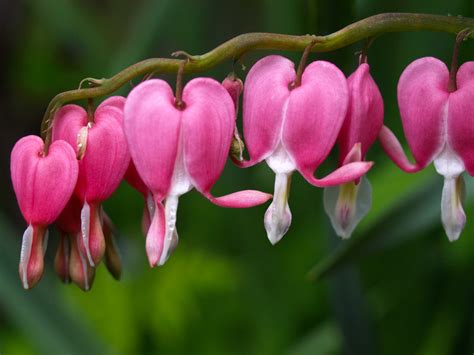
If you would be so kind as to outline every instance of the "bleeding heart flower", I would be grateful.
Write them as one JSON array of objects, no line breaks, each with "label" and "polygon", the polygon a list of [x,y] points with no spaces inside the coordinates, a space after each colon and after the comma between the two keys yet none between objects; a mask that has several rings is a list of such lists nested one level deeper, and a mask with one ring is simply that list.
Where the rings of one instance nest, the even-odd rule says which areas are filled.
[{"label": "bleeding heart flower", "polygon": [[[368,150],[376,140],[383,124],[383,117],[384,113],[383,100],[377,85],[370,74],[369,64],[361,63],[355,72],[348,77],[349,98],[349,104],[347,113],[338,138],[338,142],[340,150],[340,164],[345,164],[356,161],[363,161]],[[363,177],[360,181],[349,182],[339,186],[325,188],[324,195],[324,207],[337,234],[343,238],[348,238],[359,222],[369,211],[371,204],[371,187],[367,178]]]},{"label": "bleeding heart flower", "polygon": [[[210,191],[222,172],[229,150],[235,125],[235,109],[231,98],[223,86],[215,80],[207,78],[198,78],[189,82],[184,88],[182,98],[184,102],[181,106],[175,104],[175,98],[169,85],[164,81],[156,79],[146,81],[134,88],[129,95],[125,107],[125,130],[133,161],[142,179],[153,195],[155,203],[154,216],[147,235],[146,248],[149,261],[151,266],[164,264],[179,240],[175,225],[179,197],[194,187],[214,204],[225,207],[249,207],[263,203],[269,199],[270,195],[257,191],[247,190],[220,197],[214,197]],[[161,203],[166,199],[165,206]]]},{"label": "bleeding heart flower", "polygon": [[255,165],[264,159],[276,175],[274,198],[264,217],[268,237],[272,244],[277,243],[287,231],[291,223],[291,213],[288,205],[289,185],[293,171],[298,170],[309,183],[319,187],[333,186],[355,180],[368,171],[373,163],[367,162],[354,162],[344,165],[323,179],[314,178],[314,172],[327,156],[335,143],[338,134],[346,115],[349,97],[346,79],[341,71],[333,64],[323,61],[313,62],[305,69],[301,79],[301,85],[294,85],[297,76],[293,62],[281,56],[271,55],[260,60],[252,67],[245,81],[243,109],[243,120],[244,136],[251,160],[237,164],[244,167]]},{"label": "bleeding heart flower", "polygon": [[81,211],[83,204],[74,194],[58,218],[55,223],[60,233],[61,238],[58,247],[55,258],[55,266],[56,272],[63,282],[68,283],[72,280],[77,285],[84,291],[90,290],[95,276],[95,269],[90,266],[86,256],[83,252],[81,247],[82,243],[81,222]]},{"label": "bleeding heart flower", "polygon": [[410,149],[415,160],[414,164],[409,161],[405,154],[401,145],[395,136],[385,125],[380,134],[380,139],[383,147],[391,159],[403,170],[407,172],[417,172],[433,162],[437,172],[444,177],[444,184],[441,203],[442,221],[449,240],[453,241],[458,239],[465,224],[466,217],[462,206],[463,192],[463,180],[461,174],[465,169],[472,176],[474,172],[474,127],[472,123],[474,116],[474,62],[468,62],[462,65],[457,73],[456,78],[457,89],[451,92],[448,88],[449,80],[449,70],[443,62],[433,57],[426,57],[414,61],[403,71],[398,84],[398,101],[404,132]]},{"label": "bleeding heart flower", "polygon": [[60,140],[52,143],[46,154],[43,140],[36,136],[28,136],[19,140],[15,145],[11,154],[11,177],[15,193],[22,213],[25,220],[29,225],[23,236],[19,269],[20,275],[24,289],[32,288],[42,276],[44,266],[43,257],[47,242],[47,226],[52,223],[59,215],[72,195],[78,176],[78,166],[73,149],[65,142]]},{"label": "bleeding heart flower", "polygon": [[114,97],[107,100],[95,110],[93,120],[89,119],[87,112],[82,107],[75,105],[66,105],[57,112],[53,126],[53,140],[60,139],[66,140],[71,146],[75,148],[79,158],[79,174],[75,194],[83,204],[81,215],[81,227],[83,240],[82,247],[91,266],[95,266],[103,257],[105,250],[105,242],[101,224],[101,202],[111,196],[120,183],[128,166],[130,158],[122,126],[123,114],[120,108],[123,104],[123,98]]}]

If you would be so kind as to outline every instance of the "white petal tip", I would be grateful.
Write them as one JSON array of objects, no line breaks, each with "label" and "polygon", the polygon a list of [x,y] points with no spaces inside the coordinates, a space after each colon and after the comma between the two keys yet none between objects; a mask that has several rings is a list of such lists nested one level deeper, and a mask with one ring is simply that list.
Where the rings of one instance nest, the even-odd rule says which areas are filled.
[{"label": "white petal tip", "polygon": [[466,216],[463,207],[464,183],[462,177],[459,176],[454,178],[445,178],[442,195],[441,208],[441,213],[442,223],[450,243],[458,240],[464,228],[466,221]]},{"label": "white petal tip", "polygon": [[353,182],[337,186],[325,188],[323,200],[326,213],[329,217],[334,230],[341,239],[346,240],[350,238],[357,225],[368,212],[371,206],[371,187],[366,177],[363,177],[357,186]]}]

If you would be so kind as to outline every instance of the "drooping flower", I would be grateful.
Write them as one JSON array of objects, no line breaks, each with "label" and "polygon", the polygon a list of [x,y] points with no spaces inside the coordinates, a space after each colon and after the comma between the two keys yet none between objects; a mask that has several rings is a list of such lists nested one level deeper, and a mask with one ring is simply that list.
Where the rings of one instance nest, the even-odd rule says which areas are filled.
[{"label": "drooping flower", "polygon": [[[384,111],[383,100],[377,85],[370,74],[370,69],[368,63],[361,63],[355,72],[348,77],[349,101],[348,110],[338,138],[338,143],[340,151],[339,160],[341,165],[356,161],[363,161],[369,149],[377,138],[383,124],[383,117]],[[371,204],[371,187],[365,175],[358,181],[347,182],[343,185],[325,188],[324,195],[324,207],[337,234],[343,238],[348,238],[358,223],[369,211]]]},{"label": "drooping flower", "polygon": [[455,78],[457,90],[450,92],[449,87],[450,74],[447,67],[441,60],[431,57],[425,57],[414,61],[403,71],[398,84],[398,101],[404,132],[415,163],[411,163],[405,154],[401,145],[393,133],[384,125],[380,134],[380,139],[383,147],[391,159],[403,170],[407,172],[417,172],[424,168],[432,162],[437,172],[444,177],[444,184],[441,203],[441,214],[444,228],[450,241],[457,240],[464,227],[466,218],[462,205],[463,191],[463,179],[461,175],[465,170],[472,176],[474,172],[474,126],[472,122],[474,107],[474,62],[467,62],[460,67]]},{"label": "drooping flower", "polygon": [[81,228],[83,240],[82,247],[91,266],[98,264],[102,258],[106,248],[101,222],[101,202],[111,196],[120,183],[128,166],[130,158],[123,130],[123,113],[120,107],[123,98],[114,97],[107,100],[97,108],[92,117],[88,117],[88,113],[81,107],[76,105],[66,105],[57,112],[53,126],[53,140],[63,139],[76,149],[79,160],[79,174],[75,194],[83,204],[81,212]]},{"label": "drooping flower", "polygon": [[28,226],[23,236],[19,269],[20,276],[24,288],[28,289],[34,286],[42,276],[44,266],[43,257],[47,243],[47,228],[59,215],[67,203],[73,192],[78,176],[78,166],[74,152],[68,143],[60,140],[52,143],[46,154],[43,140],[36,136],[28,136],[19,140],[15,145],[11,154],[11,177],[15,193],[23,216]]},{"label": "drooping flower", "polygon": [[345,76],[335,65],[324,61],[316,61],[307,66],[302,75],[300,85],[294,85],[297,77],[293,62],[281,56],[272,55],[259,60],[249,72],[245,81],[243,108],[243,124],[245,143],[249,152],[250,160],[238,164],[244,167],[251,166],[265,160],[276,175],[274,199],[272,203],[265,214],[264,220],[269,240],[275,245],[287,231],[291,223],[291,213],[288,205],[289,185],[292,173],[297,169],[310,184],[320,187],[333,186],[355,180],[368,171],[373,163],[367,162],[353,162],[342,166],[327,176],[321,179],[314,177],[315,171],[328,155],[335,142],[347,111],[348,101],[348,90]]},{"label": "drooping flower", "polygon": [[125,107],[125,130],[132,158],[139,174],[148,188],[152,192],[155,204],[154,214],[146,239],[146,248],[150,266],[163,265],[178,242],[176,222],[179,197],[194,187],[214,204],[225,207],[248,207],[258,205],[268,200],[271,196],[262,192],[250,190],[242,191],[215,198],[210,191],[222,172],[228,155],[235,124],[235,109],[231,98],[223,86],[215,80],[208,78],[198,78],[188,82],[182,93],[183,105],[175,105],[175,97],[169,85],[164,80],[154,79],[144,82],[133,89],[129,95]]},{"label": "drooping flower", "polygon": [[95,276],[95,269],[89,263],[81,247],[82,242],[81,223],[81,211],[83,204],[74,194],[58,218],[55,223],[60,235],[60,242],[55,257],[55,266],[56,272],[62,281],[66,283],[72,281],[84,291],[90,290]]}]

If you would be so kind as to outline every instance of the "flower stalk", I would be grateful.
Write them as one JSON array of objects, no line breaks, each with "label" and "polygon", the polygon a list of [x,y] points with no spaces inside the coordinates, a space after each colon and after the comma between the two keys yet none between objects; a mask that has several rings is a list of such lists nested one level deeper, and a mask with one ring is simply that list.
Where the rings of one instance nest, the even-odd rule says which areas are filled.
[{"label": "flower stalk", "polygon": [[[309,35],[298,36],[269,33],[250,33],[237,36],[202,55],[191,56],[192,60],[189,61],[183,71],[185,73],[195,73],[205,71],[229,59],[237,60],[247,52],[257,50],[273,50],[302,51],[314,41],[311,52],[325,52],[342,48],[364,39],[379,36],[386,33],[412,31],[433,31],[453,33],[457,33],[466,28],[474,28],[474,19],[461,17],[408,13],[385,13],[369,17],[349,25],[336,32],[325,36]],[[141,61],[130,66],[108,79],[98,79],[88,78],[89,83],[94,83],[93,87],[76,89],[57,94],[49,103],[42,121],[41,130],[45,145],[46,153],[51,142],[51,127],[55,112],[64,104],[74,101],[104,96],[114,92],[135,78],[152,73],[177,73],[182,63],[182,59],[162,58],[152,58]],[[470,33],[467,37],[473,37],[473,33]]]}]

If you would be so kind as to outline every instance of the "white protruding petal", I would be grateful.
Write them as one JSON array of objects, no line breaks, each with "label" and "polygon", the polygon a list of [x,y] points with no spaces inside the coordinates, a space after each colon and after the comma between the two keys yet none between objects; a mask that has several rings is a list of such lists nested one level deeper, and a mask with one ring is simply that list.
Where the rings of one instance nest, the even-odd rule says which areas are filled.
[{"label": "white protruding petal", "polygon": [[453,178],[445,178],[444,183],[441,202],[441,215],[444,228],[449,240],[452,242],[458,239],[465,225],[466,219],[465,213],[462,207],[464,190],[464,182],[462,176],[460,176]]},{"label": "white protruding petal", "polygon": [[81,211],[81,231],[82,239],[86,253],[87,258],[91,267],[94,267],[95,265],[92,258],[90,250],[89,242],[90,228],[90,207],[86,200]]},{"label": "white protruding petal", "polygon": [[446,144],[442,151],[438,154],[434,160],[434,165],[437,173],[447,178],[455,178],[461,174],[465,169],[464,163],[456,153]]},{"label": "white protruding petal", "polygon": [[78,160],[82,160],[85,154],[87,146],[88,131],[89,127],[85,126],[80,129],[77,135],[77,158]]},{"label": "white protruding petal", "polygon": [[176,247],[178,243],[178,236],[176,227],[177,215],[178,204],[179,200],[179,196],[173,195],[168,196],[165,202],[165,217],[166,227],[164,241],[163,250],[159,261],[159,265],[163,265],[168,259],[171,254]]},{"label": "white protruding petal", "polygon": [[325,210],[337,235],[344,239],[348,239],[351,235],[353,231],[363,217],[367,214],[371,207],[372,195],[372,190],[368,180],[364,175],[358,185],[352,182],[337,186],[325,188],[323,201]]},{"label": "white protruding petal", "polygon": [[264,223],[268,238],[273,245],[282,239],[288,230],[291,224],[292,217],[288,202],[290,184],[291,172],[289,173],[277,173],[275,179],[275,185],[273,199],[264,216]]},{"label": "white protruding petal", "polygon": [[280,143],[273,153],[266,159],[268,166],[276,173],[286,173],[288,174],[296,170],[296,165],[286,151],[282,144]]},{"label": "white protruding petal", "polygon": [[22,241],[20,256],[20,262],[21,274],[22,284],[25,289],[29,289],[27,274],[28,269],[28,265],[30,258],[33,241],[33,235],[34,233],[32,225],[30,224],[23,234]]}]

